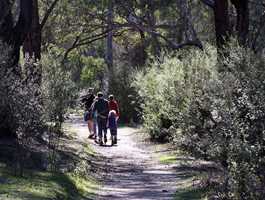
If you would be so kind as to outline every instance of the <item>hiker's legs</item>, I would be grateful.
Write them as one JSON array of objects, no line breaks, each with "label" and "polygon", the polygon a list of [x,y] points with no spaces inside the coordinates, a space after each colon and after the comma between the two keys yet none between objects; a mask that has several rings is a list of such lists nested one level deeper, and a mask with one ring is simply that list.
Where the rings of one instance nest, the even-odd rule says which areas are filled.
[{"label": "hiker's legs", "polygon": [[93,136],[93,123],[92,119],[90,120],[89,118],[88,123],[88,129],[91,137],[92,134]]},{"label": "hiker's legs", "polygon": [[117,144],[117,129],[111,129],[110,132],[111,132],[112,144],[113,146],[113,144]]},{"label": "hiker's legs", "polygon": [[114,142],[114,144],[117,144],[117,129],[115,129]]},{"label": "hiker's legs", "polygon": [[104,134],[104,143],[107,143],[107,119],[102,119],[102,123],[103,129],[102,127]]},{"label": "hiker's legs", "polygon": [[95,141],[97,138],[97,120],[95,119],[93,119],[93,132],[95,136]]},{"label": "hiker's legs", "polygon": [[103,131],[102,123],[100,119],[97,120],[98,128],[98,135],[99,141],[101,144],[102,140],[102,129]]},{"label": "hiker's legs", "polygon": [[102,130],[104,134],[104,143],[108,142],[107,141],[107,126],[106,128],[107,123],[107,119],[105,119],[99,118],[97,122],[98,122],[98,132],[99,142],[103,141],[102,140]]}]

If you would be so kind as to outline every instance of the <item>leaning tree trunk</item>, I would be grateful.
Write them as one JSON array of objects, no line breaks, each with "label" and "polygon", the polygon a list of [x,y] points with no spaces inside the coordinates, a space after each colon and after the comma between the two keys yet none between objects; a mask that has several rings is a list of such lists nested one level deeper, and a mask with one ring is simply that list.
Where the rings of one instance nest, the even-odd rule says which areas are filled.
[{"label": "leaning tree trunk", "polygon": [[[12,71],[17,77],[21,77],[21,70],[18,64],[20,48],[31,26],[32,12],[32,0],[0,0],[0,41],[1,49],[6,52],[0,52],[1,53],[6,53],[8,50],[8,55],[4,57],[0,64],[1,72],[5,75],[7,71]],[[1,101],[0,108],[0,136],[15,136],[14,120],[12,116],[9,111],[9,107],[8,102]],[[4,90],[6,88],[0,88]]]},{"label": "leaning tree trunk", "polygon": [[[8,0],[1,0],[0,3],[1,14],[0,15],[0,40],[10,46],[11,50],[11,56],[13,61],[14,62],[10,63],[10,67],[14,67],[18,63],[19,57],[20,48],[29,30],[31,25],[32,13],[32,0],[18,0],[14,1]],[[14,6],[15,3],[18,6]],[[16,8],[15,10],[13,9]]]}]

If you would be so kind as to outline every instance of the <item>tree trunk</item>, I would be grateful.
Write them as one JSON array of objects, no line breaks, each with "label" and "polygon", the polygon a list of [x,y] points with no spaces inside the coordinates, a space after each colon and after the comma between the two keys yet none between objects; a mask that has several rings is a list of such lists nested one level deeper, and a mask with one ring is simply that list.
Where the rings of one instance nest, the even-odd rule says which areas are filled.
[{"label": "tree trunk", "polygon": [[237,15],[237,23],[236,28],[239,42],[243,45],[246,45],[247,38],[249,30],[249,13],[248,0],[231,0],[231,2],[235,7]]},{"label": "tree trunk", "polygon": [[105,83],[103,86],[104,93],[108,93],[110,88],[108,87],[110,86],[113,79],[114,74],[113,67],[113,30],[112,32],[113,24],[113,4],[112,0],[108,0],[108,10],[107,21],[108,25],[107,29],[109,30],[107,37],[106,52],[107,74],[106,72],[105,77]]},{"label": "tree trunk", "polygon": [[[13,62],[9,61],[9,66],[14,68],[16,67],[19,60],[19,56],[20,48],[31,26],[32,12],[32,0],[20,0],[12,1],[12,2],[8,0],[1,0],[0,3],[1,12],[0,16],[0,40],[5,43],[11,47],[11,55],[10,59]],[[18,5],[16,10],[15,13],[12,13],[12,8],[15,3]]]},{"label": "tree trunk", "polygon": [[[21,75],[21,70],[18,64],[19,58],[20,48],[31,26],[32,12],[32,0],[16,0],[12,1],[8,0],[1,0],[0,3],[0,45],[5,45],[4,48],[9,48],[10,54],[6,57],[4,61],[5,61],[6,65],[0,66],[4,73],[11,69],[14,74],[19,78]],[[15,127],[13,126],[17,123],[13,119],[12,113],[10,111],[10,106],[7,104],[10,102],[4,102],[0,106],[0,110],[3,112],[0,112],[0,132],[2,137],[9,136],[16,136],[15,131]]]},{"label": "tree trunk", "polygon": [[178,5],[180,12],[181,21],[182,21],[180,29],[182,29],[180,33],[181,33],[181,36],[179,36],[178,41],[181,37],[182,40],[177,42],[179,42],[179,43],[187,41],[200,41],[198,38],[198,37],[193,24],[192,19],[191,9],[189,1],[185,0],[180,0],[178,1]]},{"label": "tree trunk", "polygon": [[107,47],[106,58],[108,66],[108,70],[109,70],[111,74],[113,71],[113,30],[112,32],[113,24],[113,5],[112,0],[109,0],[108,11],[108,17],[107,21],[108,25],[108,30],[112,30],[108,32],[107,39]]},{"label": "tree trunk", "polygon": [[[156,19],[155,16],[155,2],[151,1],[153,0],[149,0],[145,2],[147,5],[147,11],[146,9],[148,22],[150,28],[155,32]],[[153,52],[154,55],[159,59],[161,51],[161,45],[159,40],[156,34],[152,33],[151,34],[151,48]]]},{"label": "tree trunk", "polygon": [[[219,50],[222,49],[227,40],[231,34],[230,22],[229,13],[229,7],[228,0],[219,0],[211,1],[203,0],[204,3],[214,9],[215,20],[216,40],[217,46]],[[234,6],[236,10],[237,19],[236,22],[236,29],[239,42],[243,45],[246,45],[247,38],[249,30],[249,1],[247,0],[231,0],[231,2]]]},{"label": "tree trunk", "polygon": [[28,55],[30,58],[34,58],[36,60],[40,60],[41,56],[41,28],[39,20],[39,19],[38,0],[33,0],[33,10],[32,23],[30,31],[27,35],[23,44],[23,49],[24,55]]},{"label": "tree trunk", "polygon": [[140,38],[141,38],[140,47],[139,45],[140,49],[139,50],[137,66],[141,66],[141,67],[145,65],[147,57],[146,48],[146,46],[145,35],[143,31],[139,30]]},{"label": "tree trunk", "polygon": [[[26,37],[23,44],[23,49],[24,57],[27,57],[31,59],[34,59],[34,61],[39,61],[41,58],[41,27],[39,19],[39,17],[38,0],[33,0],[33,5],[32,22],[30,30],[26,36]],[[40,85],[41,83],[42,72],[41,65],[31,65],[30,68],[26,69],[27,79],[34,81],[36,84]]]},{"label": "tree trunk", "polygon": [[216,41],[218,49],[223,48],[223,46],[226,42],[229,37],[230,33],[229,23],[228,4],[228,0],[216,0],[215,3],[214,9],[215,21],[216,40]]}]

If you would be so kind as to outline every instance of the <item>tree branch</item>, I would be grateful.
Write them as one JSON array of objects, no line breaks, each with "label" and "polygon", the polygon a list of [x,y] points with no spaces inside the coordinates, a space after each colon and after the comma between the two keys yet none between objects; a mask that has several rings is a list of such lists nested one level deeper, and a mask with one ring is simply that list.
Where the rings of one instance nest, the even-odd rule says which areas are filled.
[{"label": "tree branch", "polygon": [[[85,39],[80,40],[80,35],[76,37],[76,38],[71,47],[67,49],[62,60],[62,63],[64,63],[68,56],[71,51],[81,46],[87,45],[104,38],[107,37],[107,33],[109,33],[105,31],[105,32],[95,35],[92,37],[92,36]],[[120,32],[113,35],[115,37],[120,36],[126,31],[128,30],[124,30]]]},{"label": "tree branch", "polygon": [[50,15],[55,7],[59,0],[54,0],[50,7],[49,7],[42,20],[40,24],[40,29],[42,30]]},{"label": "tree branch", "polygon": [[[170,48],[175,49],[173,50],[179,49],[185,46],[195,46],[201,49],[203,49],[203,46],[200,40],[196,37],[196,39],[192,40],[187,40],[182,43],[178,44],[175,42],[170,40],[164,36],[160,33],[158,33],[155,29],[156,26],[155,23],[153,27],[147,27],[143,25],[142,26],[142,22],[144,25],[146,22],[143,18],[136,15],[131,9],[126,7],[122,2],[121,5],[127,12],[132,13],[134,18],[136,19],[135,21],[133,20],[127,19],[128,24],[120,25],[120,27],[125,26],[129,26],[133,27],[137,30],[148,33],[156,37],[162,38],[169,46]],[[192,30],[195,34],[195,31],[192,27]],[[215,1],[213,0],[206,0],[209,1]]]},{"label": "tree branch", "polygon": [[62,61],[63,64],[64,62],[68,56],[68,55],[70,52],[71,51],[75,48],[76,48],[76,44],[77,44],[81,36],[81,34],[79,35],[75,38],[75,40],[71,46],[72,47],[68,48],[64,54]]}]

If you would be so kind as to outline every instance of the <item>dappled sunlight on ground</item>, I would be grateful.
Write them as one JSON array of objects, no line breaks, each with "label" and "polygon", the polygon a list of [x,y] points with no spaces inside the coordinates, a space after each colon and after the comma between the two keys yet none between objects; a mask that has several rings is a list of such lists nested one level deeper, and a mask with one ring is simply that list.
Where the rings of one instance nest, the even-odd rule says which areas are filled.
[{"label": "dappled sunlight on ground", "polygon": [[[162,163],[157,158],[158,151],[167,151],[160,149],[154,148],[149,144],[145,143],[141,136],[140,130],[128,127],[118,128],[118,145],[111,147],[109,140],[106,146],[99,146],[92,141],[88,139],[88,130],[86,124],[82,120],[81,116],[71,116],[72,121],[67,122],[71,124],[72,128],[77,134],[76,137],[85,142],[89,142],[96,153],[97,152],[103,156],[103,160],[99,161],[96,165],[102,169],[98,169],[102,175],[101,179],[104,185],[100,191],[97,200],[106,200],[113,199],[122,200],[129,199],[134,200],[141,199],[146,200],[157,199],[161,199],[165,200],[174,199],[174,195],[176,191],[178,183],[181,185],[185,180],[190,178],[176,173],[174,166],[176,166]],[[110,136],[108,132],[108,138]]]}]

